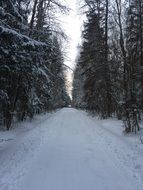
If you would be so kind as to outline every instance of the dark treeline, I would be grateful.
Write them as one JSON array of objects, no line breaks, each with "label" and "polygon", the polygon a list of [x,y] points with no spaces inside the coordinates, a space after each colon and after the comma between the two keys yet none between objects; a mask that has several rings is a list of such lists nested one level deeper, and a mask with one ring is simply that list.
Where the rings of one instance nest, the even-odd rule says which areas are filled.
[{"label": "dark treeline", "polygon": [[65,13],[68,11],[65,5],[64,5],[58,0],[1,0],[0,3],[0,125],[5,125],[8,130],[11,126],[13,119],[21,121],[28,117],[32,118],[34,114],[40,113],[67,105],[70,101],[66,91],[63,63],[63,54],[61,44],[61,36],[64,37],[64,36],[56,20],[55,11]]},{"label": "dark treeline", "polygon": [[90,112],[98,114],[102,118],[107,118],[115,115],[124,122],[126,132],[135,132],[140,129],[141,116],[143,109],[143,0],[130,0],[126,1],[120,0],[82,0],[82,8],[87,19],[84,23],[84,27],[82,33],[82,44],[79,50],[79,54],[77,60],[77,65],[74,73],[73,90],[73,104],[77,107],[89,110]]}]

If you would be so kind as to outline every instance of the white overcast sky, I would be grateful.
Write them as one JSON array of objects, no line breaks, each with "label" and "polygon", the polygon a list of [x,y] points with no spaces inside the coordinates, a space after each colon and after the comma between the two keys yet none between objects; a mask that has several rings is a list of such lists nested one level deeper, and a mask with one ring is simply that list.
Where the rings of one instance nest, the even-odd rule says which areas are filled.
[{"label": "white overcast sky", "polygon": [[75,60],[77,53],[77,46],[80,42],[81,38],[80,39],[81,34],[81,30],[82,22],[83,18],[79,15],[79,11],[78,8],[79,8],[77,4],[77,0],[66,0],[67,3],[71,10],[69,13],[69,15],[62,16],[62,26],[64,30],[64,31],[69,38],[69,39],[68,43],[66,47],[67,55],[69,58],[69,60],[65,60],[65,64],[72,68],[74,68],[75,64]]},{"label": "white overcast sky", "polygon": [[[81,29],[83,22],[83,16],[79,15],[79,6],[77,2],[80,0],[64,0],[66,1],[68,5],[71,10],[68,15],[66,15],[62,16],[61,21],[62,19],[62,28],[63,28],[65,33],[68,37],[68,43],[66,43],[65,47],[67,59],[65,59],[65,64],[71,68],[74,69],[76,64],[75,61],[75,60],[77,56],[77,47],[79,43],[80,45],[81,39]],[[73,73],[69,68],[66,73],[67,83],[67,89],[70,96],[71,98],[72,87],[72,83]]]}]

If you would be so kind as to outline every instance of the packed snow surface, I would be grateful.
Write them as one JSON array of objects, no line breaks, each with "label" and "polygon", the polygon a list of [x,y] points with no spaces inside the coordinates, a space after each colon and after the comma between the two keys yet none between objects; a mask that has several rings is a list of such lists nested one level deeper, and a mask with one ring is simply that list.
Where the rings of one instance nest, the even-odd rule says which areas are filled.
[{"label": "packed snow surface", "polygon": [[123,129],[120,122],[115,119],[103,120],[102,121],[87,115],[87,113],[71,108],[64,108],[55,113],[42,115],[31,121],[22,123],[14,129],[9,132],[0,132],[0,190],[143,190],[143,145],[140,140],[139,135],[133,135],[127,136],[122,133]]}]

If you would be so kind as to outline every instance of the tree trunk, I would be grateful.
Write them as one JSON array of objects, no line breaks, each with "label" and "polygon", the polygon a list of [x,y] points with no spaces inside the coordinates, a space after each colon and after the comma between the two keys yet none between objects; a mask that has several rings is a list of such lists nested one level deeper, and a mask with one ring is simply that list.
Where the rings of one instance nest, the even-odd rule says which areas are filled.
[{"label": "tree trunk", "polygon": [[35,0],[34,3],[32,13],[30,24],[30,27],[29,36],[33,35],[32,34],[34,25],[34,21],[36,13],[37,3],[38,5],[38,0]]}]

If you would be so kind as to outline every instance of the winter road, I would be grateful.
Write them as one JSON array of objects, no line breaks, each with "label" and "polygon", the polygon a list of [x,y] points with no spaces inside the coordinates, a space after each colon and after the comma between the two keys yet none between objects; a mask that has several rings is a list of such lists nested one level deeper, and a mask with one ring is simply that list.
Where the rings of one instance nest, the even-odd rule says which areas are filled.
[{"label": "winter road", "polygon": [[[38,136],[43,137],[39,141],[40,144],[34,156],[27,150],[29,145],[25,145],[24,153],[22,157],[26,157],[23,161],[15,164],[19,164],[19,166],[14,166],[11,170],[11,174],[6,174],[6,165],[4,171],[7,178],[3,178],[0,190],[137,190],[141,189],[136,179],[132,174],[132,172],[125,167],[116,156],[113,151],[110,151],[109,143],[105,142],[104,135],[105,131],[99,126],[98,122],[96,123],[84,112],[69,108],[65,108],[55,113],[48,119],[42,120],[41,129],[38,127],[29,133],[29,139],[32,139],[31,144],[39,138]],[[14,175],[18,175],[9,182],[8,179],[12,175],[12,169]],[[19,168],[25,172],[20,174]],[[118,140],[111,142],[118,144]],[[33,138],[33,133],[37,134]],[[34,148],[30,151],[35,151]],[[40,130],[38,133],[34,132]],[[14,164],[15,160],[11,163]]]}]

